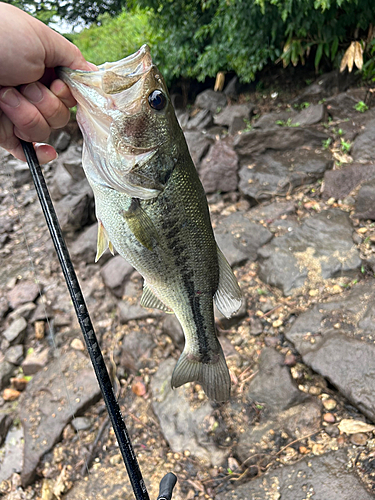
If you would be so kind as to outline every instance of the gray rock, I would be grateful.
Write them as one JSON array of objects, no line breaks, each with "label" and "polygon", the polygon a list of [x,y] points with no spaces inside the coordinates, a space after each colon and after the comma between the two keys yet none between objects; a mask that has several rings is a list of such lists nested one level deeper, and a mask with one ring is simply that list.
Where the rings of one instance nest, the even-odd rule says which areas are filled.
[{"label": "gray rock", "polygon": [[34,375],[47,365],[49,356],[49,348],[41,349],[37,349],[30,352],[26,355],[26,357],[22,363],[22,367],[24,375],[28,376],[30,375]]},{"label": "gray rock", "polygon": [[55,208],[61,228],[62,232],[69,232],[79,230],[89,223],[92,219],[93,194],[91,189],[86,180],[79,182],[80,189],[75,186],[75,191],[78,190],[79,194],[70,193],[55,204]]},{"label": "gray rock", "polygon": [[103,279],[104,283],[109,290],[118,298],[122,298],[123,293],[125,284],[125,281],[129,279],[134,270],[133,266],[131,266],[121,255],[117,255],[108,261],[109,262],[103,266],[100,272]]},{"label": "gray rock", "polygon": [[138,302],[136,303],[127,300],[123,300],[118,303],[118,309],[119,319],[121,323],[126,323],[131,320],[144,319],[150,317],[154,317],[163,313],[155,309],[147,309],[141,306]]},{"label": "gray rock", "polygon": [[31,302],[28,302],[20,306],[11,313],[9,314],[8,318],[13,320],[17,319],[21,317],[25,318],[26,320],[30,319],[31,316],[36,307],[35,303]]},{"label": "gray rock", "polygon": [[72,420],[71,424],[73,427],[77,432],[87,430],[91,428],[92,424],[92,420],[86,417],[77,417]]},{"label": "gray rock", "polygon": [[[21,395],[19,407],[20,411],[20,418],[23,426],[25,438],[24,455],[22,474],[22,482],[24,486],[30,484],[34,479],[37,466],[43,455],[49,451],[60,438],[62,431],[72,418],[72,414],[78,413],[98,399],[100,392],[96,377],[88,359],[81,353],[77,351],[70,351],[60,357],[60,364],[52,363],[34,376],[27,386],[26,391]],[[61,372],[64,376],[66,381],[62,380]]]},{"label": "gray rock", "polygon": [[214,114],[220,112],[222,108],[224,108],[227,104],[227,99],[226,95],[222,92],[216,92],[211,89],[207,89],[197,95],[195,102],[195,106],[202,109],[206,110],[210,110]]},{"label": "gray rock", "polygon": [[372,182],[364,184],[360,189],[358,193],[356,202],[355,207],[355,212],[354,217],[361,219],[368,219],[375,220],[375,179]]},{"label": "gray rock", "polygon": [[[84,229],[72,243],[69,247],[70,255],[74,263],[84,262],[89,264],[90,263],[94,263],[97,251],[97,243],[98,223],[96,223],[91,225]],[[110,259],[112,255],[108,249],[100,258],[97,265],[103,265]]]},{"label": "gray rock", "polygon": [[358,135],[353,144],[351,148],[351,155],[355,161],[368,162],[373,163],[375,156],[375,119],[370,121],[366,124],[365,131]]},{"label": "gray rock", "polygon": [[211,146],[209,151],[201,163],[199,172],[201,181],[206,193],[235,191],[238,186],[238,178],[237,174],[238,166],[238,158],[231,144],[230,140],[224,139],[216,142]]},{"label": "gray rock", "polygon": [[213,140],[208,139],[207,136],[200,131],[186,131],[184,133],[185,137],[191,157],[197,170],[199,170],[200,163],[205,154],[207,153]]},{"label": "gray rock", "polygon": [[[15,472],[20,474],[22,467],[22,457],[24,445],[24,435],[22,427],[12,426],[9,430],[6,437],[5,442],[1,450],[0,457],[0,482],[10,479]],[[10,500],[22,500],[26,497],[11,494],[5,497]],[[20,491],[21,487],[17,490]]]},{"label": "gray rock", "polygon": [[265,205],[260,205],[253,208],[247,213],[247,217],[251,220],[258,222],[262,221],[270,224],[274,221],[279,219],[282,215],[290,215],[295,213],[295,209],[294,202],[286,201],[284,202],[280,201]]},{"label": "gray rock", "polygon": [[51,195],[54,201],[58,201],[65,196],[69,194],[75,181],[63,165],[61,161],[57,160],[57,166],[55,172],[51,181],[50,190]]},{"label": "gray rock", "polygon": [[37,297],[38,297],[39,293],[39,288],[37,284],[33,282],[29,281],[20,281],[8,294],[8,300],[10,305],[12,309],[15,309],[22,304],[29,302],[34,302]]},{"label": "gray rock", "polygon": [[282,289],[285,296],[290,294],[307,283],[308,273],[315,283],[337,276],[353,276],[361,265],[358,249],[353,245],[352,234],[353,229],[348,214],[336,209],[330,209],[307,219],[298,227],[291,232],[275,238],[268,244],[258,250],[258,254],[261,259],[259,276],[265,282]]},{"label": "gray rock", "polygon": [[132,331],[124,337],[122,344],[120,365],[128,368],[129,362],[129,355],[132,359],[132,365],[134,365],[134,371],[144,367],[147,360],[151,358],[152,350],[155,346],[154,340],[151,335],[141,335],[137,332]]},{"label": "gray rock", "polygon": [[10,343],[21,343],[23,339],[27,326],[26,320],[22,316],[12,322],[10,326],[3,332],[3,337]]},{"label": "gray rock", "polygon": [[69,146],[71,141],[71,136],[67,132],[63,130],[58,135],[55,140],[53,144],[54,147],[58,153],[65,151]]},{"label": "gray rock", "polygon": [[229,128],[233,127],[234,119],[241,118],[242,126],[240,130],[246,128],[251,115],[255,107],[255,104],[246,103],[248,104],[237,104],[225,107],[225,109],[218,114],[214,116],[214,124],[225,126]]},{"label": "gray rock", "polygon": [[240,84],[237,76],[235,76],[231,78],[231,79],[225,87],[223,92],[226,95],[231,99],[237,100],[239,95],[240,87],[241,89],[241,84]]},{"label": "gray rock", "polygon": [[32,182],[32,178],[30,170],[26,163],[17,159],[13,158],[8,161],[8,167],[10,167],[12,171],[13,177],[14,179],[13,184],[15,188],[21,187],[25,184]]},{"label": "gray rock", "polygon": [[261,155],[257,155],[246,161],[241,160],[241,166],[239,172],[240,181],[239,186],[240,191],[245,195],[257,201],[257,202],[270,199],[274,196],[279,194],[284,195],[293,191],[293,189],[302,185],[308,184],[323,177],[324,172],[332,166],[332,161],[330,155],[326,152],[320,153],[315,149],[301,149],[290,151],[286,151],[282,153],[265,153]]},{"label": "gray rock", "polygon": [[287,339],[293,343],[307,365],[330,381],[351,403],[359,408],[362,413],[375,422],[375,405],[373,395],[375,388],[375,347],[373,341],[375,333],[375,314],[373,308],[375,297],[375,288],[372,281],[367,283],[360,283],[347,293],[326,303],[321,303],[297,318],[290,329],[286,334]]},{"label": "gray rock", "polygon": [[266,412],[273,414],[285,410],[306,400],[306,394],[299,391],[293,382],[288,368],[284,364],[284,357],[274,349],[265,347],[262,351],[259,361],[259,370],[257,374],[250,382],[247,398],[251,401],[255,401],[266,405]]},{"label": "gray rock", "polygon": [[4,412],[5,413],[0,413],[0,446],[2,445],[4,441],[12,422],[12,420],[11,415]]},{"label": "gray rock", "polygon": [[259,117],[253,125],[253,129],[272,129],[279,128],[288,123],[288,120],[292,120],[296,116],[296,112],[291,109],[279,111],[264,114]]},{"label": "gray rock", "polygon": [[254,261],[257,256],[257,250],[272,239],[273,235],[270,231],[261,225],[252,222],[239,211],[228,216],[221,220],[215,229],[215,237],[220,248],[228,260],[231,266],[238,265],[249,259]]},{"label": "gray rock", "polygon": [[162,325],[163,333],[169,336],[173,341],[176,347],[178,347],[182,352],[183,346],[184,348],[185,340],[183,330],[179,322],[174,314],[167,314],[164,320]]},{"label": "gray rock", "polygon": [[0,299],[0,320],[5,316],[9,308],[9,304],[7,299],[5,297],[1,296]]},{"label": "gray rock", "polygon": [[213,125],[213,118],[211,112],[207,109],[202,109],[193,115],[189,120],[186,125],[186,130],[193,130],[195,129],[201,131],[206,129]]},{"label": "gray rock", "polygon": [[315,457],[308,457],[294,464],[284,466],[268,472],[255,480],[241,485],[235,489],[217,495],[215,500],[256,500],[275,499],[300,500],[309,498],[336,500],[351,500],[355,498],[363,500],[370,500],[374,496],[367,492],[363,484],[355,473],[347,450],[343,449]]},{"label": "gray rock", "polygon": [[316,105],[311,105],[301,111],[295,116],[292,119],[292,124],[297,124],[302,127],[316,124],[324,120],[325,114],[325,109],[323,104],[318,104]]},{"label": "gray rock", "polygon": [[20,365],[22,361],[23,357],[23,346],[21,345],[17,345],[9,347],[5,353],[5,358],[6,360],[14,365]]},{"label": "gray rock", "polygon": [[15,369],[15,366],[11,363],[5,360],[4,356],[0,353],[0,390],[3,390],[9,383],[10,379],[12,376]]},{"label": "gray rock", "polygon": [[85,179],[85,174],[82,165],[82,145],[76,145],[69,148],[63,156],[62,154],[59,158],[63,164],[63,165],[66,170],[75,181],[79,182]]},{"label": "gray rock", "polygon": [[358,93],[349,92],[341,93],[326,100],[326,108],[330,116],[335,120],[343,120],[354,116],[358,116],[361,114],[355,110],[355,106],[359,101],[364,99],[365,95],[364,91],[360,89]]},{"label": "gray rock", "polygon": [[332,197],[338,200],[342,200],[363,181],[367,181],[375,178],[375,165],[365,165],[358,163],[354,163],[344,167],[339,170],[327,170],[324,175],[324,188],[322,196],[324,200]]},{"label": "gray rock", "polygon": [[152,379],[151,386],[153,397],[153,409],[159,420],[163,434],[173,452],[183,452],[187,449],[194,456],[203,461],[207,466],[212,465],[218,466],[224,459],[226,455],[225,450],[218,449],[213,443],[209,432],[212,427],[211,415],[213,411],[210,404],[207,400],[195,409],[191,408],[188,399],[185,395],[186,387],[181,387],[172,391],[170,383],[171,377],[175,364],[175,360],[168,359],[160,364],[157,372]]}]

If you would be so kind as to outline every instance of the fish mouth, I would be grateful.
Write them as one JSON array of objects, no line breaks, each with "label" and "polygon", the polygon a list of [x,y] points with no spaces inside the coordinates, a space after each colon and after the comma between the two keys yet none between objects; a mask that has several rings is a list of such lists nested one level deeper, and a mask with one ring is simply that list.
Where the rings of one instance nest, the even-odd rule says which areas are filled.
[{"label": "fish mouth", "polygon": [[114,62],[104,63],[98,66],[97,70],[92,71],[74,70],[64,67],[60,67],[56,69],[57,76],[67,84],[80,107],[79,112],[83,126],[83,132],[98,139],[102,138],[109,133],[111,124],[116,118],[119,112],[131,116],[141,112],[147,85],[148,76],[157,74],[157,68],[153,63],[148,45],[143,45],[136,53],[132,54],[121,60]]}]

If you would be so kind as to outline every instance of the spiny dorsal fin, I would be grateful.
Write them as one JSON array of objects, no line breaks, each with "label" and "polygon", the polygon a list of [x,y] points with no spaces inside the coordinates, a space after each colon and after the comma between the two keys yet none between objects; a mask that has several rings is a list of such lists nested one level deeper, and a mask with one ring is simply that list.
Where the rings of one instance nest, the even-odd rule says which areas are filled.
[{"label": "spiny dorsal fin", "polygon": [[164,311],[164,312],[173,314],[173,311],[162,302],[147,285],[144,285],[144,288],[140,303],[142,307],[149,308],[155,308]]},{"label": "spiny dorsal fin", "polygon": [[158,233],[152,221],[145,211],[141,207],[139,199],[133,198],[130,206],[128,210],[123,210],[122,214],[126,221],[130,230],[141,244],[150,251],[152,251],[155,243],[158,239]]},{"label": "spiny dorsal fin", "polygon": [[242,303],[242,293],[232,270],[221,250],[217,246],[219,269],[219,285],[214,297],[215,304],[219,310],[226,318],[230,318],[234,313],[238,311]]},{"label": "spiny dorsal fin", "polygon": [[95,262],[97,262],[106,250],[109,248],[112,254],[113,255],[114,255],[114,251],[112,243],[109,241],[108,236],[101,221],[98,221],[98,226],[97,247],[97,253],[95,258]]}]

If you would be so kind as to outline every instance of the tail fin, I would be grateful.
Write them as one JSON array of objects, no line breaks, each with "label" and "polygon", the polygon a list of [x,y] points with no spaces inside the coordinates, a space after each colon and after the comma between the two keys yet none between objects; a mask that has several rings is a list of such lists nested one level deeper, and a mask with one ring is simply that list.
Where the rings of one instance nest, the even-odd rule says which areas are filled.
[{"label": "tail fin", "polygon": [[173,372],[171,382],[172,388],[176,388],[188,382],[196,381],[201,384],[208,398],[218,402],[223,402],[228,401],[230,397],[231,381],[229,371],[221,347],[216,363],[203,363],[196,359],[189,353],[184,350],[181,355],[177,363]]}]

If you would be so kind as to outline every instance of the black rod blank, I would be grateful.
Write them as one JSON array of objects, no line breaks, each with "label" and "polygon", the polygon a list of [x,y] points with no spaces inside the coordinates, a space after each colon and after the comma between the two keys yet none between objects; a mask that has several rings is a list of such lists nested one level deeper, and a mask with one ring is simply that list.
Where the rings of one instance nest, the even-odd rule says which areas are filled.
[{"label": "black rod blank", "polygon": [[32,144],[20,139],[42,208],[58,257],[83,335],[107,409],[131,483],[136,500],[149,500],[149,496],[131,443],[129,435],[118,404],[114,394],[111,382],[108,373],[84,299],[79,283],[72,264],[48,190],[47,186]]}]

